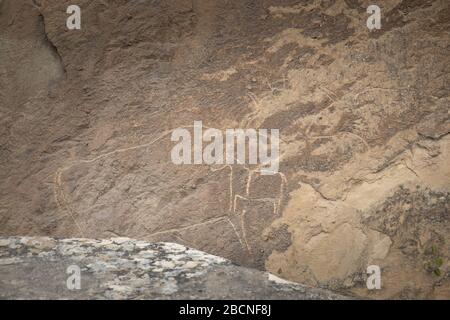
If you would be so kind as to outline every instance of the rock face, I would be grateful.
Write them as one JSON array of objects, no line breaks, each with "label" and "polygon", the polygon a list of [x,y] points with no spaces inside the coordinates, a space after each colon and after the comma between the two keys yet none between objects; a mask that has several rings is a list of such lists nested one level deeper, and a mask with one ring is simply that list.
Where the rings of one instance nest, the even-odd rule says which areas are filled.
[{"label": "rock face", "polygon": [[[0,299],[344,299],[345,297],[323,290],[311,288],[288,282],[270,274],[233,265],[230,261],[173,243],[151,243],[123,238],[115,238],[104,240],[72,239],[57,240],[50,238],[19,238],[0,238]],[[79,267],[80,283],[79,289],[70,285],[74,266]]]},{"label": "rock face", "polygon": [[[446,0],[381,0],[382,29],[369,32],[366,25],[368,0],[324,1],[260,0],[225,1],[221,0],[128,0],[104,1],[76,0],[82,14],[81,30],[66,30],[68,0],[2,0],[0,10],[0,235],[19,235],[92,238],[128,237],[155,242],[175,242],[229,259],[237,264],[266,270],[292,281],[378,298],[450,298],[450,165],[450,49],[450,2]],[[190,130],[194,121],[223,130],[230,128],[280,129],[280,174],[262,177],[257,166],[174,165],[170,158],[172,129],[183,127]],[[367,266],[376,264],[382,268],[382,290],[369,292],[365,284]]]}]

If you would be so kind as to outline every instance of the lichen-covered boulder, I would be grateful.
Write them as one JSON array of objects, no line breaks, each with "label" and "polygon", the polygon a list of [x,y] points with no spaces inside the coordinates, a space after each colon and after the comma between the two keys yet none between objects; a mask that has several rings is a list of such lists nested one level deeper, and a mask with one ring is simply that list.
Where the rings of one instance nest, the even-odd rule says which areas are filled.
[{"label": "lichen-covered boulder", "polygon": [[343,299],[344,297],[325,290],[311,288],[283,280],[271,274],[234,265],[228,260],[180,245],[171,243],[152,243],[123,238],[114,238],[106,240],[74,239],[57,240],[52,238],[38,237],[13,237],[0,239],[0,299],[7,299]]}]

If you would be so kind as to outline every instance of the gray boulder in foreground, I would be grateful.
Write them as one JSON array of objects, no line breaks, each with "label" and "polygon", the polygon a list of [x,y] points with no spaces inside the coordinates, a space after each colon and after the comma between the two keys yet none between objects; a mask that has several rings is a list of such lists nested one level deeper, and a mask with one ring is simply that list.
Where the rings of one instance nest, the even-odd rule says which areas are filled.
[{"label": "gray boulder in foreground", "polygon": [[[312,288],[282,280],[268,273],[237,266],[222,258],[172,243],[152,243],[124,238],[114,238],[106,240],[72,239],[59,240],[42,237],[11,237],[0,239],[0,299],[7,299],[344,299],[344,297],[325,290]],[[70,277],[69,286],[76,286],[75,276],[78,267],[80,271],[80,289],[69,290],[67,281]]]}]

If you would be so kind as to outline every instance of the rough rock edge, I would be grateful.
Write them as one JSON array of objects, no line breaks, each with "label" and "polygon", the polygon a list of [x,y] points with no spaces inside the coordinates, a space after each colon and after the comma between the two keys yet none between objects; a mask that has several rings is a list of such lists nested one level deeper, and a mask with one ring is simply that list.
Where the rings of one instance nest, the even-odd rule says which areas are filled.
[{"label": "rough rock edge", "polygon": [[[101,240],[83,239],[56,239],[44,237],[12,237],[0,239],[0,299],[7,299],[303,299],[346,299],[346,297],[325,290],[308,287],[283,280],[271,274],[234,265],[228,260],[174,243],[152,243],[124,238],[114,238]],[[67,274],[67,268],[73,265],[79,266],[81,270],[81,290],[69,290],[66,283],[71,274]]]}]

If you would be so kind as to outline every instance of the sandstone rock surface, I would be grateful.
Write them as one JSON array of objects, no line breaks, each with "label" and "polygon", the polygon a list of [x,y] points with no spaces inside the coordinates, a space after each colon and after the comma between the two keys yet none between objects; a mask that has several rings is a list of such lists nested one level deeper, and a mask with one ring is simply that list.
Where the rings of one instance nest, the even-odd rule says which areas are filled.
[{"label": "sandstone rock surface", "polygon": [[[368,0],[238,0],[234,1],[214,0],[76,0],[82,11],[82,30],[66,30],[66,10],[73,0],[1,0],[0,11],[0,235],[16,235],[93,238],[128,237],[149,241],[178,243],[232,260],[236,264],[268,271],[296,282],[350,292],[362,297],[387,298],[450,298],[450,109],[450,2],[446,0],[381,0],[382,29],[371,31],[366,27]],[[183,127],[190,130],[194,121],[223,130],[230,128],[280,129],[280,174],[262,177],[257,166],[176,166],[170,160],[172,129]],[[365,281],[367,266],[376,264],[382,268],[383,290],[368,292]]]}]

